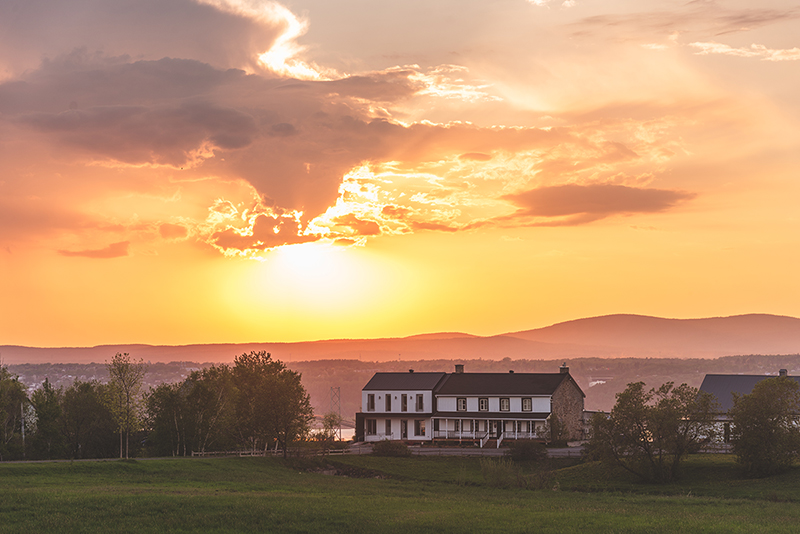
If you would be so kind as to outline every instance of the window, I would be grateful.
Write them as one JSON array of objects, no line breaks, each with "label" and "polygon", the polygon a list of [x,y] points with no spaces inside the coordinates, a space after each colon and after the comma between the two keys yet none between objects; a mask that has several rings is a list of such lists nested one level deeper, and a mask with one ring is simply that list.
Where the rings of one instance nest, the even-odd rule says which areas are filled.
[{"label": "window", "polygon": [[454,430],[455,432],[459,432],[460,430],[460,420],[455,420],[454,423]]},{"label": "window", "polygon": [[457,410],[460,411],[466,411],[467,407],[467,402],[466,398],[457,398]]},{"label": "window", "polygon": [[532,411],[532,399],[530,398],[522,398],[522,411]]},{"label": "window", "polygon": [[406,412],[408,409],[407,394],[402,394],[401,397],[401,411]]},{"label": "window", "polygon": [[401,420],[401,438],[403,439],[407,439],[408,437],[408,421],[406,420]]},{"label": "window", "polygon": [[374,419],[366,419],[366,435],[376,435],[377,433],[377,421]]},{"label": "window", "polygon": [[509,411],[510,409],[510,402],[509,398],[500,398],[500,410],[503,411]]},{"label": "window", "polygon": [[375,395],[373,394],[368,394],[367,397],[367,410],[370,411],[374,411],[375,409]]},{"label": "window", "polygon": [[515,428],[516,432],[520,433],[523,432],[523,422],[521,421],[516,421],[515,424]]},{"label": "window", "polygon": [[414,423],[414,435],[417,436],[425,436],[426,432],[425,424],[425,420],[415,420]]},{"label": "window", "polygon": [[416,397],[416,411],[424,411],[424,398],[423,394],[417,394]]},{"label": "window", "polygon": [[488,406],[488,398],[479,398],[479,410],[482,411],[488,411],[489,407]]},{"label": "window", "polygon": [[392,422],[390,419],[386,419],[385,422],[385,434],[389,439],[392,435]]},{"label": "window", "polygon": [[385,411],[390,412],[392,408],[392,398],[391,394],[387,394],[385,398]]}]

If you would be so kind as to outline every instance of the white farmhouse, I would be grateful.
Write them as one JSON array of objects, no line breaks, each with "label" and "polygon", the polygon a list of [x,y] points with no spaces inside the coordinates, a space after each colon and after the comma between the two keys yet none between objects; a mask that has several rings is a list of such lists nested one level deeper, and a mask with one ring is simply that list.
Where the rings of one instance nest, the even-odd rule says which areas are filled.
[{"label": "white farmhouse", "polygon": [[356,440],[362,441],[400,440],[410,442],[429,442],[437,440],[471,440],[483,446],[490,440],[496,440],[497,447],[505,439],[526,439],[543,438],[554,414],[570,439],[581,439],[583,435],[584,394],[570,374],[568,367],[562,366],[558,373],[464,373],[464,365],[456,365],[455,373],[376,373],[362,390],[362,411],[356,414]]}]

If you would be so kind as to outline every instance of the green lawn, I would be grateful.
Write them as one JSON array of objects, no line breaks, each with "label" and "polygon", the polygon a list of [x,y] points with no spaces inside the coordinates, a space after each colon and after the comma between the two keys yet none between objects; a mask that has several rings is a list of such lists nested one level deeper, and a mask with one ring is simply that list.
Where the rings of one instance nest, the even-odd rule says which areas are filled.
[{"label": "green lawn", "polygon": [[[730,457],[696,457],[687,462],[683,483],[665,486],[646,485],[611,473],[593,464],[560,467],[548,481],[546,490],[492,487],[484,480],[479,459],[438,457],[387,458],[354,456],[332,459],[341,471],[349,471],[352,477],[334,476],[305,471],[314,463],[267,458],[181,459],[60,463],[0,464],[0,532],[240,532],[244,531],[285,532],[503,532],[795,532],[800,521],[800,482],[797,472],[758,481],[740,479]],[[538,469],[530,465],[522,467],[522,476],[529,476]]]}]

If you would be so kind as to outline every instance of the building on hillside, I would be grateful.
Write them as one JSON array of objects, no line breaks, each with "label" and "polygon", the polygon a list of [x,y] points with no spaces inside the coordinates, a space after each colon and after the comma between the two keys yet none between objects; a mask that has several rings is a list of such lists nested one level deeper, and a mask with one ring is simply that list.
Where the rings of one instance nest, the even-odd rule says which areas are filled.
[{"label": "building on hillside", "polygon": [[473,440],[482,446],[490,440],[496,440],[497,446],[505,439],[526,439],[543,438],[555,416],[564,429],[564,434],[570,439],[582,439],[584,434],[583,412],[585,395],[570,374],[565,364],[557,373],[464,373],[464,365],[456,365],[455,373],[376,373],[362,390],[362,411],[356,414],[356,441],[398,440],[412,442],[429,442],[437,440]]},{"label": "building on hillside", "polygon": [[[745,395],[751,393],[755,385],[762,380],[779,376],[788,376],[787,369],[781,369],[777,375],[736,375],[706,374],[699,390],[712,394],[720,406],[720,410],[716,418],[720,426],[719,430],[722,441],[730,442],[730,420],[728,413],[733,406],[733,394]],[[790,376],[795,380],[800,384],[800,376]]]}]

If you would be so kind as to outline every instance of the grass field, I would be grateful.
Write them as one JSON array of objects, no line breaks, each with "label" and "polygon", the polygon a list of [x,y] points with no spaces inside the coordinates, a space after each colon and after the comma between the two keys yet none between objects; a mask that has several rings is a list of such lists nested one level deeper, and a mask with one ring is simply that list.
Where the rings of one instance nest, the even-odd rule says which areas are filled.
[{"label": "grass field", "polygon": [[[291,461],[269,458],[180,459],[14,464],[0,464],[0,532],[403,532],[752,532],[797,532],[800,521],[800,479],[798,470],[765,480],[741,480],[730,456],[698,456],[687,461],[683,482],[670,485],[645,485],[592,464],[555,464],[556,471],[544,479],[544,490],[492,486],[486,476],[486,464],[475,458],[435,457],[387,458],[352,456],[331,460],[339,470],[352,476],[332,476],[307,470],[326,467],[313,461]],[[538,470],[530,465],[521,467],[523,476],[531,476]]]}]

